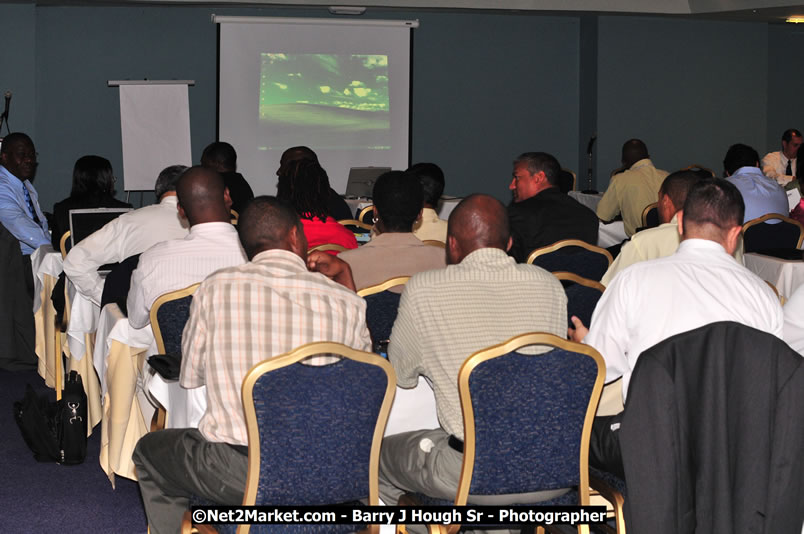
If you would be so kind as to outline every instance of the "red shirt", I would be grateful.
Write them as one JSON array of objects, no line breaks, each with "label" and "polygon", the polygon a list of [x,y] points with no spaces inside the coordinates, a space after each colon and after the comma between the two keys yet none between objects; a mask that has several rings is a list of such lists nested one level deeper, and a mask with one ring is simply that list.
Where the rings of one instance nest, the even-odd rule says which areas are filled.
[{"label": "red shirt", "polygon": [[[301,219],[303,224],[304,232],[308,242],[308,249],[324,244],[335,244],[340,245],[348,249],[356,249],[358,246],[355,236],[349,229],[339,223],[333,217],[328,217],[324,223],[317,217],[311,220],[303,218]],[[326,251],[333,255],[337,255],[337,251]]]}]

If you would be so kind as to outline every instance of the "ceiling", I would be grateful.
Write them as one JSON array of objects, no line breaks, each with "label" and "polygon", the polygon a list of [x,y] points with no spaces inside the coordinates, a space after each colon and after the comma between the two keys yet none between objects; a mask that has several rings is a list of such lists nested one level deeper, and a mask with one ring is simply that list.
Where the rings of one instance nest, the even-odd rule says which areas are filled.
[{"label": "ceiling", "polygon": [[380,8],[410,8],[420,10],[443,9],[510,11],[564,13],[587,13],[665,15],[712,19],[783,23],[788,16],[799,15],[804,17],[804,4],[780,0],[370,0],[366,1],[348,0],[342,2],[323,0],[107,0],[0,0],[0,3],[31,3],[39,5],[130,5],[143,4],[166,5],[260,6],[311,7],[338,5],[360,6]]}]

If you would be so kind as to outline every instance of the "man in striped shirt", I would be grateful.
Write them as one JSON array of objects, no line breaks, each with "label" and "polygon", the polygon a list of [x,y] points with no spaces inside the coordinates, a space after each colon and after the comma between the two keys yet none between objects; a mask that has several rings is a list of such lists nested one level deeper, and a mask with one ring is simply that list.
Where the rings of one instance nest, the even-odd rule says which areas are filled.
[{"label": "man in striped shirt", "polygon": [[[389,360],[397,374],[397,385],[403,388],[416,387],[420,374],[430,379],[434,390],[440,428],[408,432],[387,437],[383,441],[380,464],[380,496],[387,505],[395,505],[400,495],[406,491],[420,492],[440,499],[454,499],[462,466],[464,430],[457,384],[458,373],[464,361],[475,352],[527,332],[546,332],[564,337],[566,333],[567,307],[566,295],[558,279],[548,272],[536,266],[518,263],[505,252],[511,247],[507,211],[500,201],[485,195],[471,195],[462,201],[449,216],[447,244],[447,268],[414,274],[404,289],[389,343]],[[524,500],[485,502],[481,504],[502,504],[506,502],[534,502],[551,498],[552,494],[538,492],[521,496]]]},{"label": "man in striped shirt", "polygon": [[[247,468],[247,431],[240,399],[242,381],[248,370],[266,358],[278,355],[310,342],[335,341],[362,350],[370,350],[370,339],[365,320],[365,301],[356,295],[348,264],[323,252],[306,257],[307,244],[298,214],[272,197],[257,197],[240,217],[238,232],[249,263],[218,271],[205,280],[194,295],[190,317],[183,334],[180,384],[187,388],[207,386],[207,410],[196,429],[171,429],[148,434],[140,440],[133,456],[151,532],[155,534],[178,532],[183,512],[188,506],[191,494],[219,504],[241,504],[244,492]],[[320,358],[311,365],[329,364],[332,357]]]}]

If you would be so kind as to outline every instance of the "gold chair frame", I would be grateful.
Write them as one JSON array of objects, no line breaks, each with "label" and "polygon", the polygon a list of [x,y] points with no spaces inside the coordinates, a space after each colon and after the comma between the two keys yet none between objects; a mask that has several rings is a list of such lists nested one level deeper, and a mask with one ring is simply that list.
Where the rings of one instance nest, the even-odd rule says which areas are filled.
[{"label": "gold chair frame", "polygon": [[364,218],[367,213],[373,213],[374,208],[373,204],[362,208],[357,217],[357,220],[364,223],[365,224],[369,224],[365,222]]},{"label": "gold chair frame", "polygon": [[396,286],[403,285],[407,283],[411,277],[409,276],[399,276],[387,280],[378,284],[366,287],[356,292],[358,296],[363,297],[381,292]]},{"label": "gold chair frame", "polygon": [[[375,354],[357,350],[339,343],[329,342],[316,342],[304,345],[292,351],[266,360],[253,367],[246,375],[243,381],[241,396],[247,426],[248,444],[248,471],[243,506],[249,506],[255,503],[259,480],[260,453],[259,446],[253,446],[259,442],[259,429],[252,395],[254,386],[260,376],[265,373],[291,365],[317,354],[328,353],[380,367],[386,374],[388,379],[385,396],[379,412],[371,446],[369,472],[369,505],[379,505],[379,457],[381,444],[396,390],[396,376],[393,368],[387,360]],[[237,534],[246,534],[250,533],[250,524],[238,525]],[[188,511],[184,514],[183,531],[189,526],[190,516]],[[379,531],[378,525],[370,525],[368,531],[375,534]],[[214,531],[199,527],[198,532]]]},{"label": "gold chair frame", "polygon": [[348,249],[344,246],[332,243],[325,243],[308,249],[308,253],[316,251],[333,251],[342,252]]},{"label": "gold chair frame", "polygon": [[[464,447],[463,462],[455,502],[456,507],[466,505],[474,466],[475,450],[475,422],[469,387],[469,379],[472,371],[481,363],[529,345],[543,345],[584,354],[592,358],[597,365],[598,371],[587,408],[581,437],[578,496],[580,505],[589,505],[590,494],[589,483],[588,455],[592,425],[605,378],[605,363],[599,352],[590,346],[566,340],[554,335],[545,333],[529,333],[514,337],[500,344],[476,352],[467,359],[461,367],[458,377],[458,385],[464,424]],[[460,528],[459,523],[447,526],[438,525],[440,532],[447,534],[456,534]],[[588,524],[578,525],[578,534],[589,534]]]},{"label": "gold chair frame", "polygon": [[239,213],[235,210],[234,209],[230,209],[231,218],[230,220],[231,224],[236,225],[238,224],[239,217]]},{"label": "gold chair frame", "polygon": [[370,231],[374,227],[357,219],[344,219],[337,222],[345,226],[353,226],[361,228]]},{"label": "gold chair frame", "polygon": [[607,257],[609,266],[610,266],[613,260],[611,253],[607,250],[602,248],[577,239],[567,239],[556,242],[550,245],[533,250],[528,257],[526,263],[532,264],[536,257],[553,252],[567,246],[578,246],[594,252],[599,253]]},{"label": "gold chair frame", "polygon": [[607,288],[599,282],[577,275],[577,274],[565,271],[559,271],[552,273],[557,279],[564,281],[570,281],[591,288],[598,289],[602,294],[605,290]]},{"label": "gold chair frame", "polygon": [[647,227],[647,217],[649,212],[654,208],[658,209],[658,202],[655,202],[648,205],[644,208],[641,217],[642,228]]},{"label": "gold chair frame", "polygon": [[435,246],[444,249],[446,248],[446,243],[438,240],[423,240],[422,242],[426,245],[431,246]]},{"label": "gold chair frame", "polygon": [[796,247],[800,249],[804,240],[804,226],[798,221],[789,217],[778,214],[770,213],[748,221],[743,224],[741,234],[744,240],[746,230],[755,225],[763,223],[768,220],[775,219],[796,225],[799,229],[799,238]]},{"label": "gold chair frame", "polygon": [[[160,307],[167,302],[185,297],[193,294],[200,285],[200,282],[184,288],[166,293],[159,296],[154,302],[149,313],[150,321],[157,348],[159,354],[165,354],[166,351],[160,327],[157,318],[157,313]],[[164,407],[158,406],[155,412],[151,423],[150,430],[153,431],[164,429],[167,415]]]},{"label": "gold chair frame", "polygon": [[59,243],[60,251],[63,259],[65,258],[67,254],[66,247],[66,243],[69,238],[71,234],[71,230],[67,230],[61,237]]},{"label": "gold chair frame", "polygon": [[573,179],[572,187],[571,191],[576,191],[577,189],[577,176],[575,172],[568,168],[562,168],[561,170],[568,173],[572,175]]}]

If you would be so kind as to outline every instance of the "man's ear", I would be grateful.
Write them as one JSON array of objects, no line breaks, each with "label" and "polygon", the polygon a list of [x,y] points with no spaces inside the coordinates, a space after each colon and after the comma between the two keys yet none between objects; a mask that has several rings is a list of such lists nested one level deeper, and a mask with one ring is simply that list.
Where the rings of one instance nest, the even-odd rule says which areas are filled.
[{"label": "man's ear", "polygon": [[231,210],[232,204],[232,202],[230,194],[228,187],[224,187],[224,202],[227,210]]},{"label": "man's ear", "polygon": [[677,219],[678,231],[679,235],[683,235],[683,218],[684,214],[683,210],[679,210],[676,214]]},{"label": "man's ear", "polygon": [[178,213],[180,218],[185,219],[187,219],[187,217],[184,209],[180,202],[179,204],[178,202],[177,207]]},{"label": "man's ear", "polygon": [[300,227],[293,225],[289,231],[287,237],[288,243],[290,250],[306,260],[308,244],[303,230]]},{"label": "man's ear", "polygon": [[513,240],[511,236],[509,236],[508,242],[506,248],[506,252],[509,252],[512,247],[513,243]]},{"label": "man's ear", "polygon": [[728,230],[726,238],[725,248],[728,254],[733,255],[738,246],[739,240],[742,230],[742,226],[736,225]]}]

